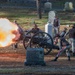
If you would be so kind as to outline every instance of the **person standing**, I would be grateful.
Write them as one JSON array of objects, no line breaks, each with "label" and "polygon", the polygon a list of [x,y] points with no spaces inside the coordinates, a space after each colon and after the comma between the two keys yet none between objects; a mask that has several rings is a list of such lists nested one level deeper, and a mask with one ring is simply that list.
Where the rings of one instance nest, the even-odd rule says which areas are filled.
[{"label": "person standing", "polygon": [[56,34],[59,34],[60,23],[59,18],[55,17],[53,24],[54,32],[54,36],[56,36]]},{"label": "person standing", "polygon": [[34,34],[38,32],[42,32],[42,31],[34,21],[32,26],[34,26],[26,32],[32,32]]},{"label": "person standing", "polygon": [[34,34],[38,32],[42,31],[37,25],[34,21],[33,26],[33,28],[31,30]]},{"label": "person standing", "polygon": [[19,25],[16,20],[14,20],[14,24],[18,26],[18,30],[20,34],[21,35],[19,40],[23,40],[22,39],[24,36],[24,31],[23,30]]},{"label": "person standing", "polygon": [[73,57],[74,55],[75,57],[75,24],[73,24],[73,27],[69,30],[69,34],[70,42],[72,46]]},{"label": "person standing", "polygon": [[[16,36],[15,40],[18,36],[19,38],[15,41],[17,41],[17,42],[16,42],[12,45],[13,47],[13,49],[18,48],[18,42],[20,40],[22,40],[24,36],[24,31],[23,30],[19,25],[16,20],[14,20],[14,24],[18,26],[18,32],[15,31],[13,32]],[[20,35],[18,35],[19,32]]]}]

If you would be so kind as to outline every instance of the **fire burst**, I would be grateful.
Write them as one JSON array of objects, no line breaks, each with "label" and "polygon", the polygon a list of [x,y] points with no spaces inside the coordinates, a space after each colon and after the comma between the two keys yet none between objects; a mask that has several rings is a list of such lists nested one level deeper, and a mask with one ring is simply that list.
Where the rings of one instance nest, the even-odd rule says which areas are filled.
[{"label": "fire burst", "polygon": [[19,31],[18,30],[18,26],[15,24],[9,21],[8,19],[4,18],[0,18],[0,47],[5,47],[10,45],[14,43],[15,43],[15,41],[19,39],[20,35]]}]

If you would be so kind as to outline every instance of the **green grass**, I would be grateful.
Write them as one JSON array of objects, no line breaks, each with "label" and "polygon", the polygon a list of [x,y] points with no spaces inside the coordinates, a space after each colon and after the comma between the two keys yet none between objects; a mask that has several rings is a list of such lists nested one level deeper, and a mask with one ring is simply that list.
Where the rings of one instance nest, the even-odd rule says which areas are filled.
[{"label": "green grass", "polygon": [[25,9],[0,9],[0,17],[3,18],[7,18],[11,21],[13,22],[14,20],[18,20],[17,21],[23,29],[28,29],[34,26],[32,26],[34,20],[37,24],[37,25],[43,29],[44,29],[44,25],[45,25],[47,21],[47,15],[46,17],[44,16],[43,15],[43,19],[38,19],[37,15],[36,10],[27,9],[29,10]]},{"label": "green grass", "polygon": [[[3,18],[8,18],[12,23],[14,20],[18,20],[17,21],[24,30],[30,29],[30,28],[34,26],[32,26],[33,22],[34,21],[35,21],[39,27],[40,28],[43,30],[44,30],[44,27],[48,20],[48,14],[46,14],[42,13],[42,19],[38,19],[37,15],[37,11],[33,9],[34,10],[30,9],[18,9],[14,8],[10,9],[11,8],[8,9],[4,8],[2,9],[1,7],[0,12],[0,17]],[[63,25],[64,23],[64,25],[68,24],[72,24],[75,23],[74,21],[70,21],[73,17],[74,19],[75,13],[71,14],[73,13],[67,13],[67,14],[64,12],[57,12],[57,14],[60,19],[60,24]]]}]

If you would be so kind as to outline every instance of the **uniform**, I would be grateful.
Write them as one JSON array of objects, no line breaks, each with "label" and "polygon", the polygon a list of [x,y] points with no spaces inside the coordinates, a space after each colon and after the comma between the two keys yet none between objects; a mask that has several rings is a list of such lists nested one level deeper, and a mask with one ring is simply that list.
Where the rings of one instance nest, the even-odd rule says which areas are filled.
[{"label": "uniform", "polygon": [[75,24],[72,28],[72,29],[69,30],[69,34],[70,42],[72,46],[73,57],[74,55],[75,57]]},{"label": "uniform", "polygon": [[54,60],[51,61],[57,61],[58,57],[65,51],[66,51],[66,55],[67,55],[69,62],[70,60],[70,50],[71,46],[67,40],[65,38],[66,31],[64,31],[66,30],[62,31],[59,37],[60,39],[60,49]]}]

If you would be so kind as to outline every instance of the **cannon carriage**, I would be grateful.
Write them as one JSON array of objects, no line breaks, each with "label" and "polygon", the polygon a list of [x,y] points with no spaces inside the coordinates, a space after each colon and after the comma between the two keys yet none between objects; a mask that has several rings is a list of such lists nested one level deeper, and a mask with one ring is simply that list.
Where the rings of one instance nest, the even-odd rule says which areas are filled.
[{"label": "cannon carriage", "polygon": [[45,55],[49,54],[52,50],[54,46],[53,44],[53,40],[51,36],[47,33],[45,32],[41,32],[43,31],[35,33],[31,30],[32,31],[28,31],[25,36],[23,40],[23,44],[25,49],[28,47],[35,48],[44,48],[44,55]]},{"label": "cannon carriage", "polygon": [[42,31],[36,31],[36,32],[33,30],[23,31],[21,27],[20,29],[21,29],[20,33],[21,35],[18,41],[23,40],[23,45],[25,49],[25,51],[28,47],[35,48],[43,48],[44,50],[44,55],[45,55],[49,54],[52,50],[53,49],[59,49],[59,47],[55,45],[54,46],[53,39],[50,34],[47,33]]}]

